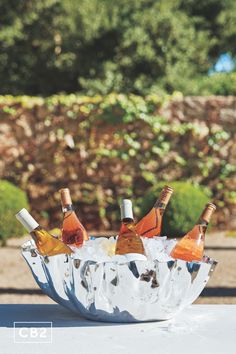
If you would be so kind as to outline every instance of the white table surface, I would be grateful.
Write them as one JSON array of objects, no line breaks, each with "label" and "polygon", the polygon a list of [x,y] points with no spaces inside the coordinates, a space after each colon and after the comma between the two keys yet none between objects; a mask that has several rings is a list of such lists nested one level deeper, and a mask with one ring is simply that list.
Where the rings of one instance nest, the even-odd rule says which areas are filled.
[{"label": "white table surface", "polygon": [[[193,305],[186,309],[174,319],[169,321],[129,324],[116,324],[100,322],[93,322],[79,317],[57,305],[0,305],[0,354],[75,354],[114,354],[118,353],[133,354],[171,354],[195,354],[210,353],[219,354],[236,354],[236,305]],[[14,343],[14,323],[23,321],[52,321],[52,343],[48,344],[44,343]]]}]

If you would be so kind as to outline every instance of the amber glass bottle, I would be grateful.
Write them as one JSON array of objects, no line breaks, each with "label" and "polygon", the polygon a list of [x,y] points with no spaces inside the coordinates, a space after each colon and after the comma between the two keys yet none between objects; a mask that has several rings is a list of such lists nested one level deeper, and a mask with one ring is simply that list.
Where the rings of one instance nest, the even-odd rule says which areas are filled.
[{"label": "amber glass bottle", "polygon": [[88,235],[85,229],[79,220],[73,208],[72,202],[69,189],[65,188],[60,190],[61,198],[62,210],[64,215],[63,219],[62,232],[62,241],[66,244],[71,245],[76,247],[80,247],[82,246],[84,241],[88,240]]},{"label": "amber glass bottle", "polygon": [[24,207],[16,214],[16,218],[18,219],[31,235],[35,242],[38,251],[41,255],[46,256],[51,256],[59,254],[71,254],[72,250],[66,245],[61,241],[54,237],[38,224],[36,221],[29,213]]},{"label": "amber glass bottle", "polygon": [[202,260],[204,251],[205,235],[207,227],[212,215],[216,208],[215,204],[207,203],[197,223],[192,230],[187,233],[175,246],[172,251],[170,255],[174,258],[181,259],[188,261],[198,261]]},{"label": "amber glass bottle", "polygon": [[142,218],[136,225],[136,229],[138,233],[142,236],[151,238],[152,237],[156,236],[160,236],[161,232],[163,214],[173,192],[172,188],[168,186],[165,186],[162,191],[159,198],[153,207],[149,212],[149,213]]},{"label": "amber glass bottle", "polygon": [[143,243],[139,234],[137,233],[134,221],[132,209],[132,203],[129,199],[124,199],[121,204],[121,220],[122,222],[117,241],[116,246],[115,254],[122,255],[129,253],[137,253],[145,255]]}]

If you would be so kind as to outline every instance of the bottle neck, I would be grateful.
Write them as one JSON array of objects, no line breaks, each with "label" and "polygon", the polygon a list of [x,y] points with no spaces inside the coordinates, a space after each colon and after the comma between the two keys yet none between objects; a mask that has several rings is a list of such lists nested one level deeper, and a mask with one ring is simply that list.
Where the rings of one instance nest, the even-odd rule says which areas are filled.
[{"label": "bottle neck", "polygon": [[130,218],[123,218],[122,221],[122,223],[126,225],[129,224],[134,223],[134,219]]},{"label": "bottle neck", "polygon": [[37,227],[30,231],[30,234],[36,244],[36,246],[39,241],[43,242],[42,241],[44,238],[45,240],[44,233],[42,232],[43,230],[43,229],[39,224]]},{"label": "bottle neck", "polygon": [[207,229],[208,225],[208,222],[204,219],[201,217],[200,217],[196,225],[195,224],[195,229],[196,227],[201,238],[201,240],[205,241],[204,240]]},{"label": "bottle neck", "polygon": [[212,215],[216,208],[214,204],[210,203],[208,203],[202,213],[199,219],[198,224],[204,226],[205,226],[206,229],[211,219]]},{"label": "bottle neck", "polygon": [[73,205],[71,204],[67,204],[69,205],[63,205],[62,207],[62,211],[64,214],[68,212],[73,212],[74,210]]},{"label": "bottle neck", "polygon": [[200,217],[197,224],[198,225],[207,227],[208,226],[208,222],[202,218]]},{"label": "bottle neck", "polygon": [[160,200],[157,200],[155,204],[154,203],[154,208],[159,209],[163,209],[164,210],[166,208],[167,204]]},{"label": "bottle neck", "polygon": [[43,230],[42,226],[39,225],[31,231],[30,230],[30,234],[34,233],[35,231],[39,231]]},{"label": "bottle neck", "polygon": [[126,234],[128,231],[128,233],[133,232],[131,233],[135,232],[136,234],[134,220],[135,219],[131,218],[126,217],[128,218],[124,218],[123,217],[122,222],[119,234]]},{"label": "bottle neck", "polygon": [[192,237],[195,238],[197,237],[197,239],[202,240],[204,243],[205,235],[207,230],[208,224],[204,219],[199,219],[198,222],[192,230],[193,231],[189,233],[192,234]]},{"label": "bottle neck", "polygon": [[166,207],[170,199],[173,192],[173,189],[171,187],[167,186],[165,186],[161,192],[159,199],[156,202],[154,206],[156,208],[163,209],[163,211]]}]

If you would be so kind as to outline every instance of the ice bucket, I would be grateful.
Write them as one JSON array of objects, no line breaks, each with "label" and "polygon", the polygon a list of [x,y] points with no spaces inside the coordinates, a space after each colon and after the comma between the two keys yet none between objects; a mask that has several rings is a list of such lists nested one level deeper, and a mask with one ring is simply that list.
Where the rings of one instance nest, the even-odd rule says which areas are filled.
[{"label": "ice bucket", "polygon": [[181,260],[170,260],[162,262],[155,260],[136,260],[119,263],[115,262],[99,262],[78,259],[75,254],[69,255],[58,255],[50,257],[46,257],[39,255],[32,242],[30,240],[22,246],[22,254],[28,264],[37,283],[43,292],[59,304],[88,319],[97,321],[120,322],[133,322],[163,320],[170,319],[186,307],[194,302],[203,290],[215,267],[217,262],[205,256],[203,262],[188,262]]}]

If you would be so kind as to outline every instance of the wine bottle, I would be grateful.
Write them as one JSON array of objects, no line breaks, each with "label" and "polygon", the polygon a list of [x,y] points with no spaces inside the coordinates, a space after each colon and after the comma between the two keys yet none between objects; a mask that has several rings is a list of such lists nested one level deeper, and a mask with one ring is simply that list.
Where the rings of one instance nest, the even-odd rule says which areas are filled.
[{"label": "wine bottle", "polygon": [[122,222],[117,241],[116,246],[115,254],[122,255],[130,253],[137,253],[145,255],[144,247],[140,235],[137,233],[134,221],[132,209],[132,204],[131,200],[124,199],[121,204],[121,220]]},{"label": "wine bottle", "polygon": [[163,214],[173,192],[172,188],[168,186],[164,186],[159,198],[156,202],[152,209],[136,224],[136,231],[142,236],[150,238],[156,236],[160,236],[161,232]]},{"label": "wine bottle", "polygon": [[71,254],[73,251],[66,245],[61,241],[54,237],[38,224],[36,221],[24,207],[16,215],[16,217],[26,229],[30,234],[35,242],[37,248],[39,253],[44,256],[51,256],[59,254]]},{"label": "wine bottle", "polygon": [[205,235],[207,228],[209,222],[214,211],[215,211],[216,207],[213,203],[207,203],[197,223],[191,231],[190,231],[178,242],[170,253],[171,257],[188,261],[198,261],[202,260],[203,256],[205,239]]},{"label": "wine bottle", "polygon": [[89,240],[88,235],[85,229],[79,220],[73,208],[72,202],[69,189],[65,188],[60,190],[61,198],[62,210],[64,215],[63,219],[62,232],[62,241],[66,244],[71,245],[76,247],[80,247],[82,246],[84,241]]}]

